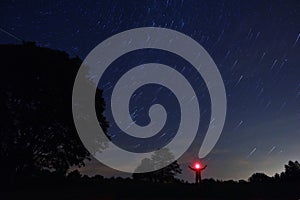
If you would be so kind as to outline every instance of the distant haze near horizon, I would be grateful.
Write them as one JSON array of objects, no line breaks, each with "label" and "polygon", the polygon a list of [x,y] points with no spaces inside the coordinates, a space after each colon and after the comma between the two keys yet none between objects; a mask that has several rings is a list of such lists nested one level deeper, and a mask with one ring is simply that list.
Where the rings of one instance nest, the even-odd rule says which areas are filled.
[{"label": "distant haze near horizon", "polygon": [[[176,30],[189,36],[198,42],[206,49],[217,65],[224,81],[227,95],[228,110],[224,129],[218,143],[210,154],[201,161],[209,166],[203,173],[203,178],[228,179],[246,179],[256,172],[262,172],[271,176],[284,170],[284,165],[290,160],[300,160],[300,75],[300,1],[278,1],[260,1],[243,2],[239,1],[154,1],[150,2],[132,1],[113,2],[109,1],[93,2],[72,2],[52,1],[41,3],[26,3],[22,1],[6,2],[0,2],[0,27],[26,41],[36,41],[39,46],[62,50],[73,56],[78,55],[82,60],[98,44],[112,35],[129,29],[148,26],[163,27]],[[179,161],[185,172],[179,177],[193,182],[193,174],[186,166],[195,159],[209,122],[210,112],[210,102],[205,84],[201,80],[197,80],[182,61],[162,52],[145,50],[137,52],[126,58],[122,58],[112,66],[114,70],[108,71],[98,85],[104,90],[104,97],[106,101],[110,98],[109,91],[111,91],[110,83],[128,67],[136,64],[151,61],[164,62],[175,65],[176,69],[182,71],[186,78],[192,82],[194,87],[199,90],[201,114],[200,128],[196,139],[191,148]],[[93,159],[81,171],[88,175],[100,174],[106,176],[127,176],[128,174],[117,172],[104,167]],[[20,43],[7,34],[0,32],[0,44]],[[168,98],[162,95],[156,102],[169,102]],[[110,129],[108,134],[117,135],[114,129]],[[150,88],[146,88],[144,92],[152,94]],[[146,123],[148,119],[143,117],[140,123]],[[137,106],[143,106],[143,101],[137,102]],[[107,118],[111,119],[110,114],[106,112]]]}]

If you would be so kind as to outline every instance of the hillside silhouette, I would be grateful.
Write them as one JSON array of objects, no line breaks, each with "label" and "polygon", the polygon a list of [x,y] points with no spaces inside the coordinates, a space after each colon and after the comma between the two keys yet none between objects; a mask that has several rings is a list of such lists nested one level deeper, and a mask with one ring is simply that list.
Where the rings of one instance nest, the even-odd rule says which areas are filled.
[{"label": "hillside silhouette", "polygon": [[[84,160],[89,159],[90,155],[81,142],[76,132],[72,116],[72,89],[76,74],[82,62],[78,57],[72,58],[65,52],[37,46],[33,43],[25,43],[21,45],[0,45],[0,51],[2,66],[0,93],[1,98],[0,110],[1,114],[0,141],[0,178],[2,187],[0,196],[6,199],[150,199],[300,199],[300,164],[296,161],[290,161],[285,166],[285,171],[272,177],[260,172],[254,174],[247,180],[235,181],[231,180],[225,181],[210,179],[204,179],[200,186],[180,180],[175,176],[183,171],[176,161],[164,169],[144,174],[133,173],[132,178],[122,178],[118,177],[106,178],[100,175],[90,177],[81,174],[78,170],[70,171],[71,167],[80,167],[84,165]],[[105,104],[101,90],[97,90],[96,101],[99,122],[102,128],[106,131],[110,125],[102,114],[105,109]],[[150,162],[154,169],[162,162],[159,155],[154,155],[151,159],[142,161],[140,168],[145,162],[148,168]],[[101,144],[101,148],[105,148],[107,144]]]}]

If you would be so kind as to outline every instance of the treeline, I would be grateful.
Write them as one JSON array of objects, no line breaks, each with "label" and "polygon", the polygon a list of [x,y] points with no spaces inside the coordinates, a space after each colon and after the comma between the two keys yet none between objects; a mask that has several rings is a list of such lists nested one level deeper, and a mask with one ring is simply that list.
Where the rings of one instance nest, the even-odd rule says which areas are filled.
[{"label": "treeline", "polygon": [[[105,178],[104,176],[100,175],[91,176],[83,175],[77,170],[69,172],[66,176],[62,176],[55,172],[44,171],[43,173],[37,174],[30,181],[38,183],[44,182],[51,183],[51,180],[56,183],[59,179],[59,182],[80,183],[132,183],[136,182],[141,183],[164,183],[168,184],[172,183],[181,184],[189,184],[193,185],[194,184],[177,178],[174,176],[171,180],[170,175],[167,171],[173,170],[168,166],[168,167],[152,172],[146,173],[140,174],[140,177],[133,173],[132,177],[123,178],[121,177],[115,177]],[[203,180],[202,184],[219,184],[223,183],[234,184],[261,184],[284,183],[291,183],[300,184],[300,165],[298,161],[289,161],[285,166],[285,170],[279,174],[277,173],[271,177],[263,173],[255,173],[247,180],[241,180],[237,181],[233,180],[216,180],[212,178],[206,179]],[[175,168],[181,171],[179,166]],[[164,181],[167,177],[168,182]],[[165,174],[159,171],[165,171]],[[160,177],[157,179],[158,173]],[[153,177],[150,176],[153,175]]]},{"label": "treeline", "polygon": [[[282,199],[286,200],[291,199],[298,199],[300,195],[300,181],[299,177],[300,173],[299,161],[289,161],[285,166],[285,171],[280,174],[275,174],[272,178],[262,173],[255,173],[247,180],[234,181],[230,180],[225,181],[212,179],[203,179],[201,186],[175,178],[167,182],[161,177],[159,182],[158,179],[140,179],[135,176],[126,178],[116,177],[106,178],[100,175],[96,175],[92,177],[80,174],[78,170],[73,171],[64,176],[48,171],[33,178],[19,181],[15,186],[13,194],[14,199],[26,196],[34,199],[43,196],[43,199],[127,199],[220,199]],[[155,175],[158,173],[152,173]]]},{"label": "treeline", "polygon": [[281,174],[276,173],[274,176],[270,177],[263,173],[256,173],[252,175],[249,179],[249,182],[252,183],[264,183],[281,182],[300,183],[300,165],[298,161],[289,161],[288,164],[285,165],[285,171],[280,173]]}]

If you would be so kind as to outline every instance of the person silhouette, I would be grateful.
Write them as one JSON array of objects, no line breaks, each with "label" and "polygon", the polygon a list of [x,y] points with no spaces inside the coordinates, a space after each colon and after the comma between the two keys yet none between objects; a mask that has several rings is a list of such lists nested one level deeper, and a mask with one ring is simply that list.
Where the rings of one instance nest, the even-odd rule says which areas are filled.
[{"label": "person silhouette", "polygon": [[191,168],[190,164],[188,167],[192,170],[195,171],[195,182],[196,184],[200,184],[202,180],[201,177],[201,170],[202,172],[205,168],[206,170],[207,165],[206,165],[203,167],[201,167],[200,163],[196,163],[193,168],[192,166]]}]

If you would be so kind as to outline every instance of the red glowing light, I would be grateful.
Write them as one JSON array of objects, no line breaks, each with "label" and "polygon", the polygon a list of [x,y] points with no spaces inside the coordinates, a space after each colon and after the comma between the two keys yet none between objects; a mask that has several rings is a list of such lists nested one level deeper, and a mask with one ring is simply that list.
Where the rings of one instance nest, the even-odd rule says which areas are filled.
[{"label": "red glowing light", "polygon": [[201,165],[199,163],[195,163],[195,167],[196,169],[200,169]]}]

